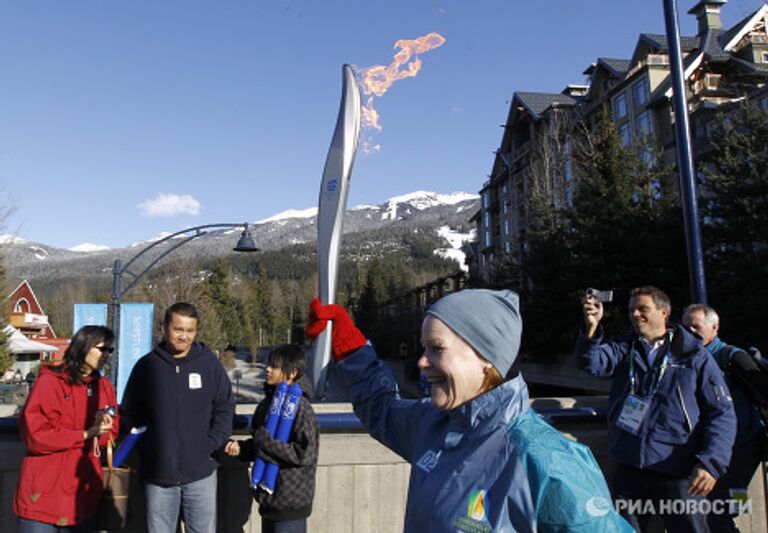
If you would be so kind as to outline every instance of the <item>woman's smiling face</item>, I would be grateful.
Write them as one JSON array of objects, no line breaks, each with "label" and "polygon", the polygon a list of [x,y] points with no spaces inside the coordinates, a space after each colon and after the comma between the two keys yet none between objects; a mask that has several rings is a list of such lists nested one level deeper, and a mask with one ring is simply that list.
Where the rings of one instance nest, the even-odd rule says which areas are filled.
[{"label": "woman's smiling face", "polygon": [[490,363],[482,358],[471,346],[439,319],[428,314],[422,325],[421,340],[424,351],[418,362],[418,366],[431,385],[431,394],[432,404],[439,408],[449,410],[468,402],[481,394],[486,370],[491,367]]}]

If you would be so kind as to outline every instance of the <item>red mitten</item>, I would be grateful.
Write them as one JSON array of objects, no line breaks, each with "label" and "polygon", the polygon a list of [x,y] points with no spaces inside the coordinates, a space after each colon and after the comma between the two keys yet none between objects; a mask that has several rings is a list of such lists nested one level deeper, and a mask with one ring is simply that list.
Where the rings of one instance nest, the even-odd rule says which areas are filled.
[{"label": "red mitten", "polygon": [[333,321],[332,336],[332,353],[335,361],[340,361],[367,343],[367,338],[358,330],[344,308],[336,304],[322,305],[319,299],[315,298],[310,304],[309,318],[305,331],[310,338],[314,339],[326,328],[328,321]]}]

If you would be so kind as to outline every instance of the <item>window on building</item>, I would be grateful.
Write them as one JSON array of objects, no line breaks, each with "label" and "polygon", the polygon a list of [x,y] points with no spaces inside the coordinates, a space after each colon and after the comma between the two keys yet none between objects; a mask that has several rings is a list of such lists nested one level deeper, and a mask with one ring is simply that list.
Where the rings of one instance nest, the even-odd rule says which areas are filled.
[{"label": "window on building", "polygon": [[623,145],[626,146],[630,144],[631,140],[631,130],[629,122],[624,122],[623,124],[619,125],[618,130],[619,136]]},{"label": "window on building", "polygon": [[651,192],[652,196],[655,200],[659,200],[663,197],[662,184],[658,179],[651,180]]},{"label": "window on building", "polygon": [[490,231],[486,231],[485,233],[484,231],[484,243],[486,247],[490,247],[492,244],[491,234]]},{"label": "window on building", "polygon": [[695,122],[694,131],[694,137],[697,138],[702,138],[705,134],[705,130],[704,125],[702,121],[697,121]]},{"label": "window on building", "polygon": [[708,73],[705,77],[705,85],[708,90],[717,90],[720,83],[721,75],[717,74]]},{"label": "window on building", "polygon": [[760,99],[760,106],[763,111],[768,111],[768,97],[764,97]]},{"label": "window on building", "polygon": [[510,254],[511,252],[511,246],[509,241],[506,241],[504,244],[504,249],[506,254]]},{"label": "window on building", "polygon": [[648,85],[648,81],[646,77],[644,77],[632,86],[633,96],[633,104],[636,109],[643,105],[648,101],[649,92]]},{"label": "window on building", "polygon": [[626,94],[622,92],[614,98],[613,103],[614,119],[619,120],[623,118],[627,115],[627,103]]},{"label": "window on building", "polygon": [[487,209],[489,207],[490,203],[490,193],[487,189],[483,194],[483,208]]},{"label": "window on building", "polygon": [[571,156],[572,150],[571,141],[566,141],[563,146],[563,176],[566,199],[570,204],[571,199],[569,192],[572,188],[573,176],[573,169]]},{"label": "window on building", "polygon": [[509,235],[509,221],[505,219],[503,224],[504,234],[505,235]]},{"label": "window on building", "polygon": [[652,151],[646,148],[642,148],[639,153],[640,157],[648,168],[652,168],[656,166],[657,160],[656,162],[656,157]]},{"label": "window on building", "polygon": [[761,62],[766,63],[768,63],[768,52],[762,52],[761,55]]},{"label": "window on building", "polygon": [[635,130],[638,137],[649,136],[652,134],[652,128],[650,111],[646,110],[636,116],[635,121]]},{"label": "window on building", "polygon": [[487,228],[489,228],[491,224],[490,219],[490,213],[486,211],[484,214],[484,226]]},{"label": "window on building", "polygon": [[21,297],[16,303],[14,307],[14,313],[28,313],[31,308],[29,301],[25,298]]}]

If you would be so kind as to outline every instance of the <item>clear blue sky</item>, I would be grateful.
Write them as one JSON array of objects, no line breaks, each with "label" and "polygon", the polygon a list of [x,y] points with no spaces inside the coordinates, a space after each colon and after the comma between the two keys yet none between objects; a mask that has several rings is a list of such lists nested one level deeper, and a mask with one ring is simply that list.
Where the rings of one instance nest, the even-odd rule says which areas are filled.
[{"label": "clear blue sky", "polygon": [[[641,32],[664,33],[662,1],[471,0],[217,0],[19,0],[0,3],[0,184],[16,212],[1,231],[55,246],[70,247],[86,242],[118,247],[165,232],[213,222],[256,221],[290,208],[304,209],[316,205],[320,180],[339,105],[343,63],[364,67],[392,62],[395,41],[437,32],[447,39],[441,47],[419,56],[424,63],[418,77],[399,81],[375,103],[384,130],[371,135],[382,151],[373,155],[358,154],[348,204],[376,203],[416,190],[477,192],[491,169],[492,153],[499,145],[510,98],[515,91],[559,92],[567,83],[584,83],[583,70],[599,56],[629,58]],[[727,28],[762,4],[757,0],[731,0],[723,7],[723,21]],[[163,193],[183,199],[175,216],[155,216],[146,208]],[[695,19],[686,13],[695,0],[677,2],[683,35],[695,34]]]}]

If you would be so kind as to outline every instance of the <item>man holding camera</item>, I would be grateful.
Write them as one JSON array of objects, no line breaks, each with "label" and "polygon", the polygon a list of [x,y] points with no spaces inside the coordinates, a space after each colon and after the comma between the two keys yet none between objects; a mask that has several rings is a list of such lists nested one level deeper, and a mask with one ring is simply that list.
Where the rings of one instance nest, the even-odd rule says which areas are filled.
[{"label": "man holding camera", "polygon": [[603,316],[603,302],[589,294],[581,301],[585,327],[577,339],[574,356],[578,367],[596,376],[613,380],[609,397],[608,428],[610,455],[618,462],[613,485],[613,494],[617,508],[637,531],[646,531],[653,516],[661,516],[668,531],[707,531],[708,494],[729,463],[736,427],[736,421],[730,395],[719,368],[698,339],[681,326],[671,330],[666,327],[672,308],[668,296],[656,287],[646,286],[633,289],[630,294],[629,316],[633,332],[624,336],[605,341],[600,323]]},{"label": "man holding camera", "polygon": [[[734,448],[739,450],[738,460],[732,460],[725,475],[718,480],[713,491],[709,495],[709,499],[714,502],[727,502],[718,511],[710,513],[708,520],[711,532],[738,532],[732,518],[738,514],[731,504],[738,495],[746,495],[748,486],[764,454],[764,430],[758,406],[749,398],[747,391],[725,372],[730,365],[740,365],[747,368],[754,365],[749,355],[743,349],[724,343],[719,336],[719,316],[713,308],[705,304],[691,304],[683,310],[682,324],[701,337],[703,344],[726,375],[725,379],[732,396],[737,422],[737,429]],[[755,386],[767,391],[766,385],[755,378]],[[758,369],[754,369],[752,376],[762,376]]]}]

